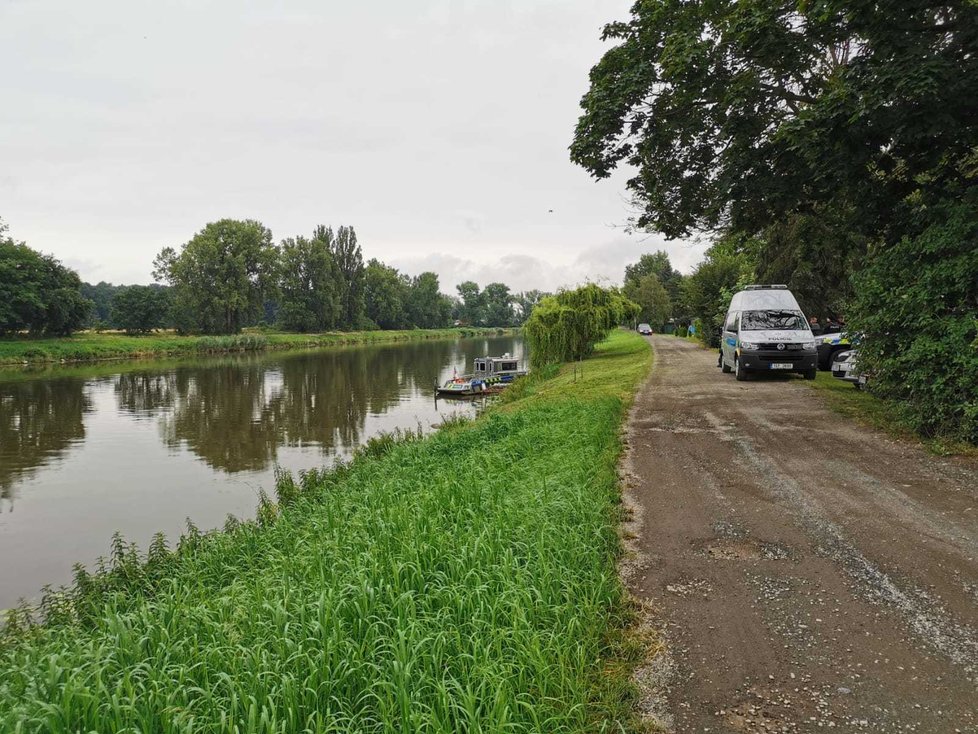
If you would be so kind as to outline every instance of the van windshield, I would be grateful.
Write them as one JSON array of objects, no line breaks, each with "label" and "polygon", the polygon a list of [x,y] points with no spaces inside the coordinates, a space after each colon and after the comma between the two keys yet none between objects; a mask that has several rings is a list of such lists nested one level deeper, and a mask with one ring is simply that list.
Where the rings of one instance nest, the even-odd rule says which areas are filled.
[{"label": "van windshield", "polygon": [[808,330],[808,325],[802,313],[798,311],[786,310],[755,310],[753,311],[743,311],[741,318],[741,330],[745,331],[766,330]]}]

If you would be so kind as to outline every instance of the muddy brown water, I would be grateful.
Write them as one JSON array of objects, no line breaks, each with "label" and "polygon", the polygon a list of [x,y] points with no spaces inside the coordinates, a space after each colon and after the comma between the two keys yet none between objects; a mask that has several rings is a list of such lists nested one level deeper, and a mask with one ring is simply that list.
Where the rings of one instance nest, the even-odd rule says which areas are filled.
[{"label": "muddy brown water", "polygon": [[434,384],[471,368],[474,357],[510,353],[523,358],[522,340],[515,336],[338,348],[300,353],[277,353],[164,363],[142,362],[50,369],[34,372],[0,371],[0,610],[15,605],[20,598],[34,599],[45,584],[56,586],[69,581],[72,563],[90,564],[108,552],[114,531],[144,548],[158,530],[174,540],[185,529],[187,517],[202,530],[222,525],[227,515],[254,517],[259,489],[272,493],[275,466],[295,471],[329,465],[380,432],[433,427],[452,414],[474,415],[480,402],[435,400]]},{"label": "muddy brown water", "polygon": [[771,375],[740,383],[716,368],[716,355],[681,339],[656,336],[654,371],[632,409],[624,468],[632,520],[625,528],[630,551],[622,575],[641,604],[645,629],[658,630],[667,641],[638,673],[643,690],[642,710],[665,730],[677,732],[978,732],[978,466],[973,460],[938,458],[914,444],[888,438],[837,415],[799,378]]}]

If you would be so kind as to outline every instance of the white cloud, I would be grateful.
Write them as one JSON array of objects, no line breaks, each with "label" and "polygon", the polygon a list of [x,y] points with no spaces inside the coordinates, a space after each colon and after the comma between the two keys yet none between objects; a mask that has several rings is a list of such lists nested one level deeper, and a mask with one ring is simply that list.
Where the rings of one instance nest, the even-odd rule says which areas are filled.
[{"label": "white cloud", "polygon": [[519,253],[507,253],[496,256],[476,253],[468,257],[450,252],[435,252],[417,256],[406,256],[391,258],[388,263],[412,276],[424,271],[432,271],[438,274],[443,292],[455,294],[455,285],[467,280],[472,280],[483,286],[491,282],[504,282],[514,291],[536,289],[551,291],[564,287],[572,287],[589,281],[601,284],[619,285],[623,278],[625,266],[637,261],[643,253],[666,250],[676,268],[687,273],[701,257],[707,245],[670,242],[655,238],[621,238],[609,240],[605,245],[585,248],[572,257],[542,257]]},{"label": "white cloud", "polygon": [[[619,280],[625,263],[663,245],[608,228],[629,218],[622,174],[597,184],[568,160],[568,148],[591,67],[605,48],[598,38],[603,23],[626,17],[632,0],[381,0],[366,4],[296,0],[287,4],[244,5],[225,0],[150,5],[119,0],[83,5],[68,0],[0,4],[0,68],[14,71],[5,78],[0,133],[0,212],[14,236],[79,267],[83,279],[148,283],[154,255],[164,246],[184,243],[206,223],[225,216],[259,218],[280,238],[310,231],[317,223],[355,225],[366,254],[412,270],[428,261],[451,290],[459,278],[507,280],[513,288],[552,288],[589,278]],[[679,268],[689,268],[700,250],[667,244]]]}]

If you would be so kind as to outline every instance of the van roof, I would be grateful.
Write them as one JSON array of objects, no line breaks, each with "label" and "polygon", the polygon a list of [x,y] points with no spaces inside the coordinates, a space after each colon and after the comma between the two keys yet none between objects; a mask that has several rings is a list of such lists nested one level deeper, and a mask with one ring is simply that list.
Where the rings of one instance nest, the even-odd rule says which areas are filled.
[{"label": "van roof", "polygon": [[783,309],[801,311],[799,304],[791,292],[786,286],[749,286],[732,297],[728,311]]}]

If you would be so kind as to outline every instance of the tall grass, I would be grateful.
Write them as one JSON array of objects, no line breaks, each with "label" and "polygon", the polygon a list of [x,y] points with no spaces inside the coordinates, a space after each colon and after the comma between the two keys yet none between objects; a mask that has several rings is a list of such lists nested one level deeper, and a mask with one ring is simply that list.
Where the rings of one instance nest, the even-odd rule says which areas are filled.
[{"label": "tall grass", "polygon": [[158,537],[144,559],[119,538],[102,573],[78,572],[75,588],[48,595],[40,625],[17,613],[0,646],[0,732],[248,732],[619,732],[628,726],[631,701],[615,656],[615,636],[627,617],[616,571],[619,431],[625,403],[650,361],[644,341],[622,332],[601,348],[578,384],[561,371],[471,423],[453,422],[426,440],[414,434],[374,441],[350,463],[330,471],[278,476],[276,502],[263,496],[256,521],[228,523],[223,532],[204,534],[191,527],[174,552]]}]

